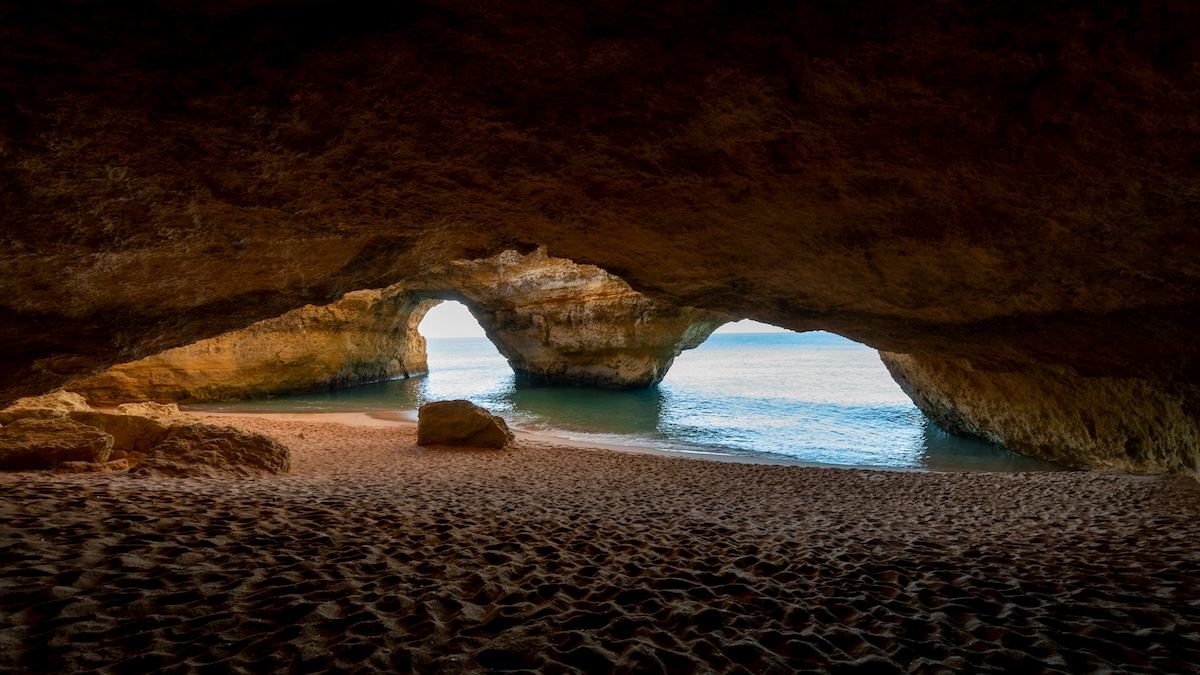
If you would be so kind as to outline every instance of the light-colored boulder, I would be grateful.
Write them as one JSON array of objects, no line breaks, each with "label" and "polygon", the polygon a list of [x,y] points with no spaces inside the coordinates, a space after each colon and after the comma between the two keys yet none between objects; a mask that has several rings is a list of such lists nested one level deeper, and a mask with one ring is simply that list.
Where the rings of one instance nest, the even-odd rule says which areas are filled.
[{"label": "light-colored boulder", "polygon": [[221,427],[199,423],[171,427],[165,438],[153,448],[147,456],[132,469],[132,473],[139,476],[206,477],[225,477],[232,476],[249,477],[284,474],[290,469],[290,453],[287,447],[267,436],[243,431],[232,427]]},{"label": "light-colored boulder", "polygon": [[477,447],[503,449],[513,440],[513,436],[503,419],[468,401],[462,400],[451,400],[428,403],[420,407],[418,417],[417,443],[421,445],[435,445]]},{"label": "light-colored boulder", "polygon": [[8,407],[0,411],[0,424],[8,424],[20,419],[33,418],[44,419],[67,416],[68,413],[78,411],[91,411],[92,409],[81,395],[73,392],[59,390],[44,395],[19,399]]},{"label": "light-colored boulder", "polygon": [[23,418],[0,428],[0,469],[13,470],[51,469],[61,462],[77,461],[88,462],[104,462],[108,460],[114,443],[113,436],[98,429],[66,418]]},{"label": "light-colored boulder", "polygon": [[131,414],[115,414],[97,411],[77,411],[69,413],[69,417],[78,422],[95,427],[111,435],[114,440],[113,451],[123,457],[131,453],[147,453],[156,445],[166,438],[170,427],[168,423],[170,418],[154,418]]},{"label": "light-colored boulder", "polygon": [[131,415],[150,418],[160,418],[173,417],[181,415],[178,405],[174,403],[160,403],[152,401],[142,401],[144,402],[126,403],[118,405],[115,410],[118,414],[125,415]]}]

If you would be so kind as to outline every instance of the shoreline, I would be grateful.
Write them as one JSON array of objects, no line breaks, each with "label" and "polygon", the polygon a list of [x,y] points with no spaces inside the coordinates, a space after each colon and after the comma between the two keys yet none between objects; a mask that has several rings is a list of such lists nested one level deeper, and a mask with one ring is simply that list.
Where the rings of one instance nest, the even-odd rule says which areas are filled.
[{"label": "shoreline", "polygon": [[[543,432],[533,432],[512,427],[516,440],[576,448],[724,463],[872,471],[934,473],[955,473],[955,471],[945,471],[920,467],[904,467],[832,464],[785,458],[774,458],[713,452],[666,449],[642,445],[602,443],[575,439]],[[252,412],[208,412],[185,409],[186,414],[202,418],[213,417],[218,419],[244,417],[284,421],[334,423],[354,427],[406,426],[415,429],[417,423],[415,411],[353,411],[298,413]],[[971,471],[971,473],[1011,473],[999,471]]]}]

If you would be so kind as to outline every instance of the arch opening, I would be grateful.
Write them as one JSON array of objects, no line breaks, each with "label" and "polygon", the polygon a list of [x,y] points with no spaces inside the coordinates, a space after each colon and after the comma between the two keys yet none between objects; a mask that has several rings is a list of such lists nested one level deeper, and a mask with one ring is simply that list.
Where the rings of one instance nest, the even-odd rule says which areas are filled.
[{"label": "arch opening", "polygon": [[454,300],[448,300],[440,302],[429,310],[421,320],[418,326],[419,333],[428,340],[437,339],[472,338],[485,337],[485,333],[482,327],[464,304]]},{"label": "arch opening", "polygon": [[714,332],[696,348],[681,353],[659,386],[634,390],[554,385],[517,375],[487,339],[466,307],[447,302],[439,313],[458,316],[438,327],[436,313],[429,328],[429,372],[416,393],[419,402],[449,398],[465,398],[505,416],[515,426],[592,443],[648,447],[673,451],[840,465],[951,470],[1030,471],[1065,468],[1026,457],[989,443],[944,432],[921,413],[888,372],[874,349],[832,333],[815,331],[801,333],[749,320],[732,322]]},{"label": "arch opening", "polygon": [[1063,467],[1023,456],[981,440],[948,434],[928,419],[894,380],[874,348],[826,331],[797,332],[747,320],[719,329],[696,349],[682,353],[659,387],[663,401],[658,433],[682,441],[738,453],[795,458],[824,464],[948,470],[1027,471],[1057,470]]}]

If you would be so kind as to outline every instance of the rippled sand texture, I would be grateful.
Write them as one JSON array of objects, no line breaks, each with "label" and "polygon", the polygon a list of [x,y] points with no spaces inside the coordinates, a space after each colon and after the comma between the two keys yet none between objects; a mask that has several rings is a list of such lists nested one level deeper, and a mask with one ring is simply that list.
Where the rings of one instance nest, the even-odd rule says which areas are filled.
[{"label": "rippled sand texture", "polygon": [[507,453],[420,449],[409,426],[358,428],[334,424],[244,419],[243,426],[271,433],[293,447],[295,472],[290,477],[252,480],[138,479],[123,475],[52,477],[29,473],[0,477],[0,670],[145,672],[408,671],[673,672],[1013,672],[1189,672],[1200,665],[1200,492],[1184,481],[1080,473],[938,475],[728,464],[552,446],[526,441]]}]

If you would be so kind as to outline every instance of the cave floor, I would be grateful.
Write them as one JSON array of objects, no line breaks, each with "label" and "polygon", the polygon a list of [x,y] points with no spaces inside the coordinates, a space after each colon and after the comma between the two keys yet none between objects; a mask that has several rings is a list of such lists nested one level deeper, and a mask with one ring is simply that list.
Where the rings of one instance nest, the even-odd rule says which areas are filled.
[{"label": "cave floor", "polygon": [[293,448],[293,472],[285,477],[254,479],[140,479],[125,475],[68,476],[16,473],[0,476],[0,672],[490,672],[503,671],[584,672],[1195,672],[1200,662],[1200,492],[1191,481],[1097,473],[977,474],[898,473],[721,463],[555,446],[526,440],[506,452],[420,448],[409,425],[356,428],[334,424],[244,418],[239,425],[276,436]]}]

